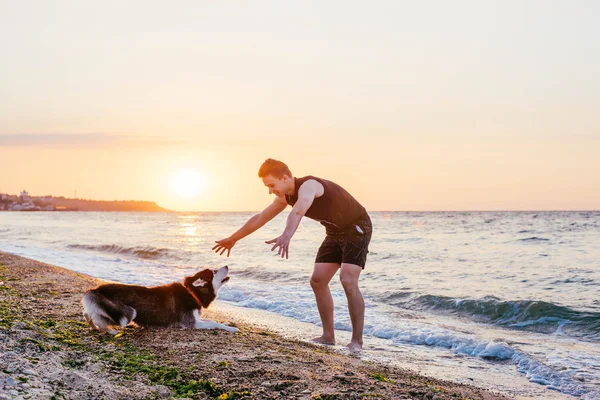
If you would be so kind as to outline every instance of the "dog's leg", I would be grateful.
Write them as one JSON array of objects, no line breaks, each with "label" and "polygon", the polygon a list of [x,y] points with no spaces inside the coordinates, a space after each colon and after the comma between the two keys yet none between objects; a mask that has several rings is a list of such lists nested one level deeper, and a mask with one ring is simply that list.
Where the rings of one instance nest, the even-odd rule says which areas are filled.
[{"label": "dog's leg", "polygon": [[100,330],[96,325],[93,320],[87,312],[84,312],[83,315],[86,320],[86,321],[90,326],[92,329],[96,330]]},{"label": "dog's leg", "polygon": [[232,327],[213,321],[209,320],[201,319],[200,314],[201,316],[201,310],[199,309],[192,312],[193,323],[192,327],[196,329],[213,329],[217,328],[229,331],[230,332],[239,332],[239,328]]},{"label": "dog's leg", "polygon": [[196,315],[197,311],[193,311],[195,312],[189,312],[184,314],[179,325],[183,328],[191,329],[195,328],[195,324],[200,315]]},{"label": "dog's leg", "polygon": [[238,328],[228,326],[214,321],[206,320],[196,320],[195,323],[195,328],[198,329],[214,329],[216,328],[225,330],[231,332],[239,332]]},{"label": "dog's leg", "polygon": [[128,306],[123,306],[122,310],[123,314],[123,315],[119,321],[119,325],[123,327],[127,326],[130,323],[136,318],[137,314],[137,310],[132,307]]},{"label": "dog's leg", "polygon": [[119,331],[112,329],[108,328],[114,324],[114,322],[113,321],[103,316],[97,316],[97,320],[93,321],[97,326],[99,329],[112,335],[115,335],[119,333]]}]

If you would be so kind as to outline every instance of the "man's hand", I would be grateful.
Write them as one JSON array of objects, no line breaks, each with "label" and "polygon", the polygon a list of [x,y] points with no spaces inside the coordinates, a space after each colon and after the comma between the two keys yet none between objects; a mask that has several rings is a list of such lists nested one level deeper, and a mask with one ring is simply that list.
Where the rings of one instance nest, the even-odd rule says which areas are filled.
[{"label": "man's hand", "polygon": [[220,250],[220,255],[224,255],[223,254],[227,249],[227,257],[229,257],[231,249],[233,248],[236,242],[236,240],[235,240],[230,237],[225,239],[224,239],[216,241],[214,242],[218,244],[216,245],[211,249],[214,250],[217,254]]},{"label": "man's hand", "polygon": [[280,254],[283,259],[284,255],[287,260],[288,256],[288,253],[289,245],[292,237],[285,234],[282,234],[282,235],[276,238],[269,241],[264,242],[270,244],[274,244],[274,245],[271,250],[272,251],[279,247],[278,254],[279,256]]}]

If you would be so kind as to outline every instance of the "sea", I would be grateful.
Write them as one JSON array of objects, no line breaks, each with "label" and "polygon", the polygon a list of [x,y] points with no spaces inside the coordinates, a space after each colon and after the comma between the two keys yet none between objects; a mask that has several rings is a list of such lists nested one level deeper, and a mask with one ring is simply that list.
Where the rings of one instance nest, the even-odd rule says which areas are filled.
[{"label": "sea", "polygon": [[[443,379],[475,385],[519,398],[600,399],[600,211],[593,211],[561,212],[372,212],[373,234],[366,267],[361,275],[360,286],[365,299],[365,349],[360,356],[366,360],[395,365]],[[222,288],[214,307],[235,319],[243,320],[304,341],[320,334],[320,320],[309,281],[316,252],[324,237],[324,228],[315,221],[304,218],[290,244],[289,259],[281,259],[265,242],[282,234],[288,214],[283,213],[256,232],[236,243],[229,257],[212,252],[215,241],[227,237],[244,224],[254,213],[30,212],[0,212],[0,250],[114,281],[151,286],[180,280],[202,268],[229,265],[231,280]],[[337,274],[330,285],[335,304],[336,348],[342,352],[350,337],[351,325],[343,290]]]}]

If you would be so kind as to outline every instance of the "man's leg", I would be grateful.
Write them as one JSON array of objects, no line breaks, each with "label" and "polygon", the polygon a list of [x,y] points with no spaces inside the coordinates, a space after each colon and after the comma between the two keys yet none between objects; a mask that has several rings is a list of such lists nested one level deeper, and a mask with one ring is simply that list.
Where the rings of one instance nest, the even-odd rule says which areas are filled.
[{"label": "man's leg", "polygon": [[363,340],[362,338],[363,334],[365,309],[364,300],[359,288],[358,282],[362,268],[358,265],[346,263],[342,263],[341,267],[340,278],[343,287],[345,291],[348,302],[348,306],[352,325],[352,335],[351,342],[346,346],[352,351],[358,351],[362,350]]},{"label": "man's leg", "polygon": [[313,273],[311,277],[310,283],[314,293],[322,323],[323,333],[321,337],[314,338],[313,341],[317,343],[335,345],[334,320],[334,308],[333,299],[328,285],[330,281],[340,267],[340,264],[334,263],[315,263]]}]

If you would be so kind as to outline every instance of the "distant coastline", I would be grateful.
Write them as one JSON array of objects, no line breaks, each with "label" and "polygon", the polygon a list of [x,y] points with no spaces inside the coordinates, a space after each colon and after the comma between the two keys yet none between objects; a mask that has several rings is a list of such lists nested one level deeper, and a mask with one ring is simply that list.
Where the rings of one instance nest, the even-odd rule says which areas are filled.
[{"label": "distant coastline", "polygon": [[25,190],[20,195],[0,194],[0,211],[104,211],[118,211],[141,212],[169,212],[172,211],[158,206],[155,202],[147,201],[109,201],[91,200],[49,196],[30,196]]}]

